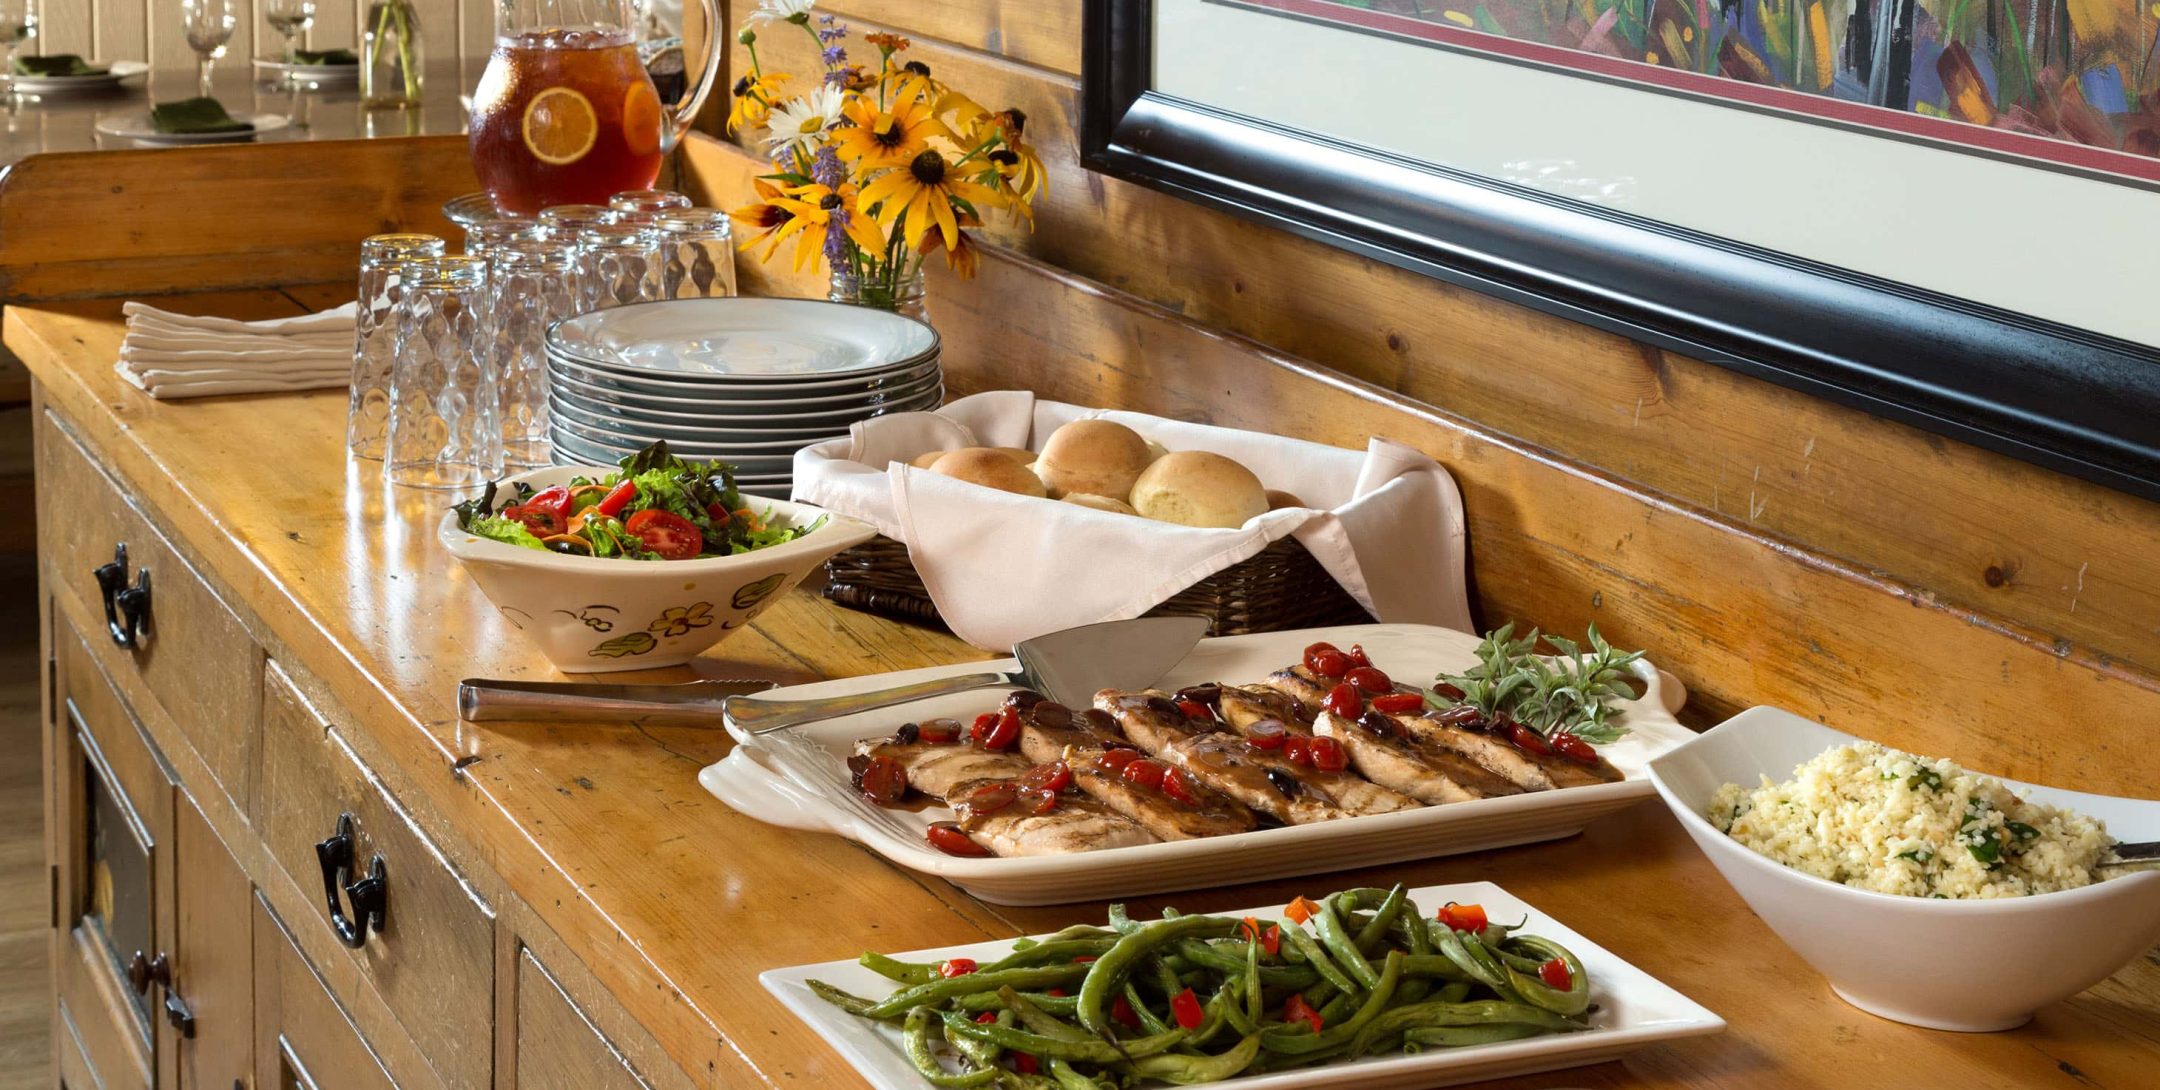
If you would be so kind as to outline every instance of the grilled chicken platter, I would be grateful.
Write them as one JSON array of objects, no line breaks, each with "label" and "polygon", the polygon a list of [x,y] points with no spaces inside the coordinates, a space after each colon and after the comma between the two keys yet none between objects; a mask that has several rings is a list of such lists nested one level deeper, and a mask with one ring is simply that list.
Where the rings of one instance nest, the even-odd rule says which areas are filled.
[{"label": "grilled chicken platter", "polygon": [[859,741],[849,762],[854,787],[871,802],[897,808],[925,798],[942,801],[956,816],[928,827],[929,843],[954,856],[1038,856],[1216,836],[1618,781],[1624,777],[1588,741],[1563,729],[1534,729],[1443,680],[1431,691],[1398,684],[1372,665],[1360,647],[1309,646],[1301,660],[1251,684],[1209,683],[1177,690],[1099,691],[1089,707],[1073,708],[1021,689],[967,723],[950,717],[902,724],[891,736]]}]

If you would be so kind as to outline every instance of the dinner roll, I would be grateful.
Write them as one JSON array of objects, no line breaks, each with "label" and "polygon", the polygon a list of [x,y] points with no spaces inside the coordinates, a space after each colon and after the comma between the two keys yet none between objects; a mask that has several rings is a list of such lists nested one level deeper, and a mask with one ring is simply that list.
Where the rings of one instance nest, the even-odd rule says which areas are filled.
[{"label": "dinner roll", "polygon": [[1308,506],[1304,501],[1293,493],[1269,488],[1264,494],[1270,511],[1285,508],[1303,508]]},{"label": "dinner roll", "polygon": [[909,463],[912,467],[920,469],[928,469],[949,451],[942,450],[931,450],[915,457]]},{"label": "dinner roll", "polygon": [[1031,465],[1038,457],[1036,453],[1024,448],[999,447],[994,449],[1006,455],[1022,466]]},{"label": "dinner roll", "polygon": [[1180,451],[1167,454],[1145,469],[1134,486],[1129,501],[1142,516],[1194,527],[1237,527],[1268,509],[1265,491],[1257,477],[1248,468],[1224,456],[1202,451]]},{"label": "dinner roll", "polygon": [[1007,455],[994,448],[974,447],[944,453],[928,467],[931,472],[1002,491],[1036,497],[1046,496],[1044,486],[1036,476]]},{"label": "dinner roll", "polygon": [[1168,453],[1167,447],[1149,438],[1146,443],[1150,463],[1161,458]]},{"label": "dinner roll", "polygon": [[1062,501],[1068,503],[1103,511],[1129,515],[1138,515],[1137,511],[1131,506],[1123,501],[1115,498],[1096,494],[1075,492],[1069,493],[1062,497]]},{"label": "dinner roll", "polygon": [[1052,432],[1034,466],[1052,498],[1074,492],[1114,497],[1125,497],[1149,462],[1146,441],[1129,427],[1107,420],[1091,419],[1069,422]]}]

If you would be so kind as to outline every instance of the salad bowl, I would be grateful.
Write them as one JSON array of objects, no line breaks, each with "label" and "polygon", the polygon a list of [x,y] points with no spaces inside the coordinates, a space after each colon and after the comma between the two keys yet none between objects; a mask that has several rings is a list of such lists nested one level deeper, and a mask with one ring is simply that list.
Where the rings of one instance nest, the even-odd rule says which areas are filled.
[{"label": "salad bowl", "polygon": [[[589,673],[656,668],[686,663],[754,619],[837,552],[869,540],[876,532],[870,525],[804,504],[747,495],[742,500],[774,525],[808,530],[795,538],[732,555],[679,560],[637,560],[564,554],[492,540],[463,528],[456,512],[445,516],[437,536],[508,623],[530,639],[564,673]],[[512,475],[497,484],[508,493],[521,483],[538,490],[597,475],[592,467],[558,466]]]}]

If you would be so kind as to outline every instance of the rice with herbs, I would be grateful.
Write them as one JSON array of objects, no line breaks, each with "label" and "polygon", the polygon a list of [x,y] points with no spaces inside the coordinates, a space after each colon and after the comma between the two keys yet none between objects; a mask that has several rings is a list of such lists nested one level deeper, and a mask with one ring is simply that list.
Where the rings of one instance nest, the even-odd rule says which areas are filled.
[{"label": "rice with herbs", "polygon": [[2101,822],[2077,813],[2021,798],[1998,780],[1965,770],[1946,759],[1926,759],[1868,741],[1830,749],[1797,768],[1792,780],[1775,784],[1765,775],[1756,790],[1726,783],[1714,796],[1705,816],[1741,844],[1779,863],[1824,879],[1882,893],[1941,898],[2002,898],[2077,888],[2098,880],[2095,867],[2113,848]]}]

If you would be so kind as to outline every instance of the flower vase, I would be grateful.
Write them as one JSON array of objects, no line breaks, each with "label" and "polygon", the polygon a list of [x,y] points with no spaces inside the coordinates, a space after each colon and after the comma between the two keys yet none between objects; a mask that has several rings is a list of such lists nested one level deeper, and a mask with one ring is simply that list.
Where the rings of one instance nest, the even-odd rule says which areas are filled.
[{"label": "flower vase", "polygon": [[375,0],[368,9],[362,35],[360,63],[360,96],[365,109],[416,109],[421,105],[422,83],[422,61],[419,20],[411,0]]},{"label": "flower vase", "polygon": [[929,324],[923,273],[917,268],[911,274],[898,279],[897,285],[885,277],[858,278],[849,271],[836,270],[832,275],[828,299],[833,302],[869,307],[893,312]]}]

